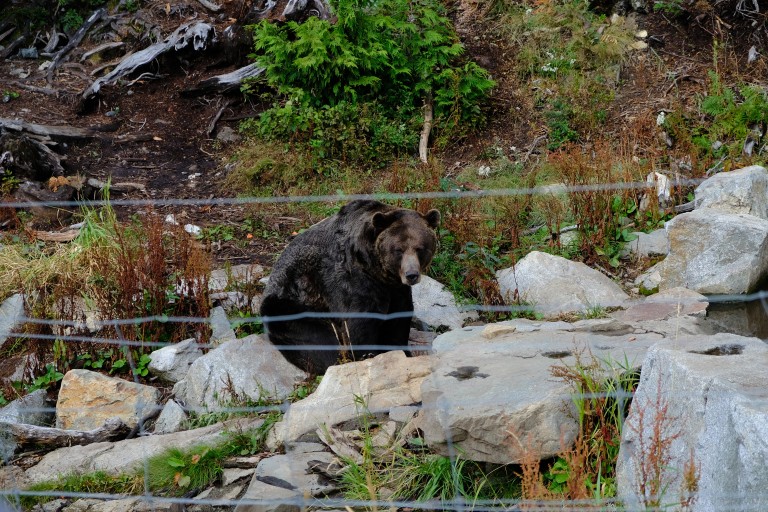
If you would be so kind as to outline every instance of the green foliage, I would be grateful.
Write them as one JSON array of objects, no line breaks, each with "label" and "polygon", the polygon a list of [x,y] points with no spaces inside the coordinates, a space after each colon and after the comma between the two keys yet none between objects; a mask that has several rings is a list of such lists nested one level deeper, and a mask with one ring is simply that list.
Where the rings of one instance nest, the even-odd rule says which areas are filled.
[{"label": "green foliage", "polygon": [[476,127],[482,120],[480,106],[494,84],[484,69],[461,58],[463,50],[441,3],[434,0],[385,0],[371,4],[362,0],[337,0],[331,5],[337,20],[333,23],[313,17],[301,23],[276,24],[264,21],[253,27],[255,58],[265,69],[266,81],[285,99],[260,116],[258,133],[278,139],[300,140],[319,152],[317,158],[344,158],[361,146],[369,151],[413,150],[416,140],[412,127],[422,118],[420,110],[424,102],[434,102],[434,127],[447,137],[463,128]]},{"label": "green foliage", "polygon": [[567,489],[567,485],[570,475],[568,463],[564,458],[559,457],[543,476],[548,489],[552,492],[558,494],[564,493]]},{"label": "green foliage", "polygon": [[149,482],[150,488],[164,491],[174,495],[182,494],[190,489],[199,489],[215,481],[222,474],[221,460],[226,456],[225,451],[218,447],[200,446],[187,450],[183,450],[176,448],[171,448],[162,454],[152,457],[148,461]]},{"label": "green foliage", "polygon": [[[710,122],[709,127],[698,133],[693,133],[693,141],[705,152],[712,152],[714,156],[727,155],[731,157],[737,157],[741,154],[743,145],[755,126],[760,126],[768,116],[768,94],[764,87],[755,85],[742,85],[737,89],[733,89],[723,84],[718,74],[714,71],[709,70],[710,88],[708,95],[700,100],[700,110]],[[717,150],[712,147],[715,142],[723,143]]]},{"label": "green foliage", "polygon": [[551,109],[545,114],[549,131],[549,141],[547,147],[550,150],[556,150],[566,143],[578,140],[578,134],[571,126],[571,120],[573,113],[569,104],[560,99],[558,99],[553,102]]},{"label": "green foliage", "polygon": [[580,432],[577,444],[584,443],[585,468],[571,469],[565,461],[556,461],[549,473],[550,490],[565,489],[572,474],[586,474],[584,481],[590,496],[600,499],[616,496],[615,471],[624,423],[631,401],[631,397],[639,382],[640,372],[626,358],[622,361],[598,359],[589,352],[587,359],[582,352],[576,352],[576,364],[555,366],[550,370],[553,376],[561,378],[573,387],[573,401],[577,410]]},{"label": "green foliage", "polygon": [[60,18],[61,25],[63,30],[68,34],[72,34],[83,24],[84,20],[81,14],[77,10],[71,9],[67,9],[64,13]]},{"label": "green foliage", "polygon": [[46,370],[44,374],[35,378],[28,390],[29,392],[41,389],[48,389],[49,387],[57,385],[57,383],[63,379],[64,374],[57,370],[56,366],[52,363],[50,363],[45,366]]},{"label": "green foliage", "polygon": [[[58,491],[78,493],[100,493],[130,495],[135,495],[144,493],[143,474],[112,475],[102,471],[97,471],[92,473],[82,474],[71,474],[60,477],[56,480],[43,482],[31,485],[27,490],[32,492],[39,491]],[[30,510],[35,504],[47,502],[55,498],[50,496],[21,496],[21,502],[25,510]]]}]

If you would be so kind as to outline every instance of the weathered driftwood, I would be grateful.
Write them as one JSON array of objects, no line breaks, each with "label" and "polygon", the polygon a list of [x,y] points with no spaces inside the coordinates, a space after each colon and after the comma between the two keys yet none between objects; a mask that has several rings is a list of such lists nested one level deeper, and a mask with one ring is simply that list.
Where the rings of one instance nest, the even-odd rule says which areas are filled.
[{"label": "weathered driftwood", "polygon": [[0,50],[0,60],[8,58],[27,38],[27,34],[22,34],[17,38],[6,46],[3,50]]},{"label": "weathered driftwood", "polygon": [[331,11],[328,3],[322,0],[289,0],[281,16],[282,19],[299,21],[311,16],[326,20],[331,18]]},{"label": "weathered driftwood", "polygon": [[47,80],[51,82],[54,70],[59,66],[68,53],[78,46],[90,28],[99,20],[106,16],[107,12],[106,8],[100,8],[95,11],[87,18],[83,24],[72,36],[67,44],[53,57],[52,61],[47,70]]},{"label": "weathered driftwood", "polygon": [[[0,42],[1,42],[15,31],[15,26],[10,26],[10,28],[0,33]],[[0,30],[2,30],[6,27],[3,27],[4,28]]]},{"label": "weathered driftwood", "polygon": [[20,82],[16,81],[10,83],[15,87],[42,94],[59,97],[60,91],[54,89],[34,86]]},{"label": "weathered driftwood", "polygon": [[419,150],[419,155],[420,159],[423,163],[427,163],[428,159],[428,143],[433,121],[433,108],[431,100],[426,100],[424,107],[424,122],[420,137]]},{"label": "weathered driftwood", "polygon": [[199,3],[207,9],[215,13],[221,11],[222,7],[219,5],[215,3],[208,0],[198,0],[198,4]]},{"label": "weathered driftwood", "polygon": [[64,125],[65,126],[42,125],[14,119],[0,118],[0,129],[15,132],[23,132],[60,141],[78,141],[87,140],[101,137],[97,130],[80,128]]},{"label": "weathered driftwood", "polygon": [[209,123],[206,133],[209,138],[213,133],[217,124],[223,113],[232,103],[232,100],[227,100],[218,110],[217,112]]},{"label": "weathered driftwood", "polygon": [[197,22],[181,26],[162,42],[156,43],[144,49],[129,55],[121,61],[119,65],[109,73],[98,79],[82,93],[82,99],[87,100],[99,92],[102,86],[113,83],[124,76],[153,61],[164,53],[172,49],[178,51],[192,44],[195,50],[204,50],[213,34],[213,27],[207,23]]},{"label": "weathered driftwood", "polygon": [[124,47],[125,43],[121,41],[114,41],[102,44],[97,47],[85,52],[80,58],[80,62],[84,62],[84,61],[92,56],[104,51],[117,48]]},{"label": "weathered driftwood", "polygon": [[53,29],[48,41],[46,45],[41,52],[41,55],[45,57],[52,57],[54,54],[54,50],[58,47],[62,34],[57,31]]},{"label": "weathered driftwood", "polygon": [[60,157],[44,144],[35,139],[24,134],[10,133],[3,133],[0,137],[0,153],[9,153],[10,160],[8,165],[13,171],[14,176],[18,178],[24,178],[41,181],[47,179],[51,176],[63,175],[64,170],[62,166]]},{"label": "weathered driftwood", "polygon": [[186,96],[194,96],[213,93],[225,93],[234,90],[239,90],[241,85],[246,79],[258,76],[264,72],[265,68],[260,66],[256,62],[249,65],[229,73],[208,78],[199,82],[195,85],[181,92]]},{"label": "weathered driftwood", "polygon": [[65,430],[56,428],[14,423],[0,422],[0,431],[6,432],[20,447],[33,445],[54,448],[75,445],[85,445],[94,443],[119,439],[126,436],[131,430],[120,418],[109,418],[104,425],[96,429],[88,431]]},{"label": "weathered driftwood", "polygon": [[86,183],[89,186],[102,192],[106,190],[117,193],[128,193],[136,191],[146,192],[146,188],[143,184],[134,182],[108,183],[102,181],[95,178],[88,178]]}]

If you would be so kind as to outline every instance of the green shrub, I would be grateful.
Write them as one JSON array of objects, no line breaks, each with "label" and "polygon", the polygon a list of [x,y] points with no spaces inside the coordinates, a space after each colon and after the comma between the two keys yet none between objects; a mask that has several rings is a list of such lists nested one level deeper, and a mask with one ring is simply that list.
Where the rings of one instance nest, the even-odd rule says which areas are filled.
[{"label": "green shrub", "polygon": [[296,140],[309,144],[320,158],[371,159],[371,154],[414,150],[422,115],[421,109],[426,101],[434,105],[434,128],[446,138],[483,122],[480,107],[494,84],[485,70],[462,58],[463,50],[441,3],[434,0],[407,2],[403,0],[385,0],[372,4],[358,0],[336,0],[332,6],[337,19],[335,23],[313,17],[302,23],[290,22],[281,25],[264,21],[253,27],[255,53],[253,57],[264,66],[266,81],[281,96],[281,101],[262,115],[258,123],[258,133],[275,139]]}]

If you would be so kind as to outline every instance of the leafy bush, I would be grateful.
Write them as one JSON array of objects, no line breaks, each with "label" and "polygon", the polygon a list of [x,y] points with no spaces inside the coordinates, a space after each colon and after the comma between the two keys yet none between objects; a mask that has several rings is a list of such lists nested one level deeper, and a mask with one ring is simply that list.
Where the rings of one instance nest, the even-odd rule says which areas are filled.
[{"label": "leafy bush", "polygon": [[463,49],[441,4],[434,0],[407,2],[400,0],[383,0],[374,4],[358,0],[336,0],[332,5],[336,19],[335,23],[315,18],[299,23],[276,24],[264,21],[253,27],[256,60],[265,67],[266,80],[284,100],[262,115],[258,129],[261,134],[276,138],[297,138],[317,148],[322,157],[344,158],[343,152],[354,152],[353,147],[371,145],[363,151],[379,152],[389,146],[411,151],[416,143],[414,125],[418,126],[422,117],[420,109],[426,101],[434,104],[434,126],[447,137],[463,128],[477,126],[482,120],[480,107],[494,83],[485,71],[474,63],[462,60]]}]

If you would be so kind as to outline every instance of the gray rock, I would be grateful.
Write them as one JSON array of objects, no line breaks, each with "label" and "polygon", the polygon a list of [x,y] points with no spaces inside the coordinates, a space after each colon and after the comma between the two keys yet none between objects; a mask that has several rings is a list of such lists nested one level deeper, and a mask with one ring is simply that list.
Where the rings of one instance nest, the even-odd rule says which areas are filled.
[{"label": "gray rock", "polygon": [[61,512],[163,512],[171,510],[171,503],[160,500],[155,500],[150,497],[132,497],[113,500],[81,499],[75,501],[71,504],[61,509]]},{"label": "gray rock", "polygon": [[663,503],[678,504],[687,494],[680,489],[684,468],[692,462],[699,468],[698,490],[693,505],[687,510],[700,511],[737,510],[761,510],[765,504],[765,490],[768,485],[768,407],[768,345],[757,339],[728,334],[720,334],[712,337],[685,337],[654,346],[648,353],[644,362],[640,385],[635,395],[623,434],[617,470],[618,494],[630,510],[635,509],[650,497],[643,497],[640,490],[644,463],[646,468],[655,466],[649,456],[660,443],[652,442],[654,427],[661,433],[660,437],[668,446],[662,469]]},{"label": "gray rock", "polygon": [[233,266],[228,268],[215,269],[211,272],[208,283],[210,292],[234,291],[245,286],[252,286],[262,278],[264,273],[264,268],[260,265],[252,265],[245,264]]},{"label": "gray rock", "polygon": [[430,372],[430,356],[408,357],[401,351],[391,351],[363,361],[349,363],[330,367],[317,388],[310,396],[291,405],[281,422],[275,426],[273,443],[282,444],[297,440],[303,434],[313,431],[322,425],[332,425],[357,417],[365,410],[375,413],[389,411],[391,407],[421,403],[421,382]]},{"label": "gray rock", "polygon": [[215,346],[220,345],[226,341],[237,338],[231,325],[226,312],[223,307],[219,306],[211,309],[210,315],[211,331],[211,335],[210,340],[211,344]]},{"label": "gray rock", "polygon": [[185,410],[175,401],[171,399],[165,405],[155,423],[154,430],[154,434],[167,434],[177,432],[181,430],[187,417]]},{"label": "gray rock", "polygon": [[768,221],[750,215],[725,213],[712,209],[698,209],[679,215],[666,224],[670,242],[670,253],[661,264],[660,271],[662,280],[658,289],[662,290],[678,287],[684,287],[703,294],[739,294],[753,292],[768,271]]},{"label": "gray rock", "polygon": [[638,232],[633,233],[637,238],[627,243],[621,253],[621,257],[632,256],[639,258],[646,258],[654,256],[664,256],[668,254],[669,250],[668,236],[665,229],[658,229],[650,233]]},{"label": "gray rock", "polygon": [[103,471],[110,474],[124,473],[141,467],[148,458],[161,453],[170,448],[188,449],[203,444],[216,444],[224,441],[226,432],[246,430],[256,428],[261,424],[262,420],[244,418],[216,424],[208,427],[171,434],[146,436],[112,443],[106,442],[61,448],[46,454],[38,463],[27,470],[25,475],[30,484],[51,480],[56,480],[59,476],[74,473],[88,473],[96,471]]},{"label": "gray rock", "polygon": [[12,331],[20,326],[21,321],[24,316],[24,300],[22,294],[15,294],[5,300],[0,306],[0,349],[4,345]]},{"label": "gray rock", "polygon": [[150,415],[159,405],[160,391],[156,388],[82,369],[69,370],[62,379],[56,407],[56,428],[82,430],[90,430],[103,426],[107,419],[118,417],[127,425],[134,427],[142,419]]},{"label": "gray rock", "polygon": [[[463,339],[455,331],[436,338],[433,371],[422,384],[424,422],[422,427],[427,444],[439,453],[449,454],[456,450],[469,460],[502,464],[519,463],[527,449],[534,448],[542,458],[554,456],[574,440],[578,429],[578,422],[571,396],[573,390],[567,383],[553,379],[550,372],[552,366],[565,364],[573,368],[577,351],[586,349],[603,361],[613,360],[639,366],[648,347],[662,339],[662,335],[654,333],[629,333],[623,324],[588,321],[575,328],[561,329],[563,322],[533,324],[520,322],[520,331],[512,330],[489,338],[483,335],[485,328],[462,331]],[[611,324],[622,330],[595,332],[591,326],[599,329]]]},{"label": "gray rock", "polygon": [[335,459],[331,453],[324,451],[313,451],[307,452],[301,451],[274,456],[261,461],[258,466],[248,489],[235,509],[238,512],[289,511],[298,511],[305,497],[316,497],[323,496],[337,489],[337,485],[329,481],[325,478],[309,470],[310,464],[315,461],[325,464],[329,464]]},{"label": "gray rock", "polygon": [[186,378],[174,386],[174,396],[188,408],[202,408],[213,411],[224,409],[233,398],[229,384],[242,397],[257,400],[264,394],[280,399],[287,397],[293,390],[295,384],[303,381],[308,377],[305,373],[289,363],[285,359],[274,346],[260,335],[252,335],[241,339],[232,339],[210,351],[192,364]]},{"label": "gray rock", "polygon": [[[13,423],[20,423],[41,426],[50,426],[55,419],[54,410],[49,403],[47,397],[47,392],[41,389],[27,395],[12,402],[0,410],[0,422]],[[7,432],[0,428],[0,461],[8,461],[18,449],[17,441]]]},{"label": "gray rock", "polygon": [[458,307],[452,293],[443,285],[437,281],[427,276],[422,276],[420,282],[412,287],[415,319],[419,320],[434,330],[446,329],[460,329],[465,322],[477,320],[478,316],[477,311],[461,311]]},{"label": "gray rock", "polygon": [[705,317],[707,313],[708,302],[705,296],[686,288],[678,287],[661,292],[647,297],[643,300],[628,307],[627,309],[611,313],[612,317],[622,321],[633,322],[643,322],[655,320],[665,320],[676,317],[691,315]]},{"label": "gray rock", "polygon": [[227,143],[235,143],[240,141],[242,137],[234,130],[230,127],[226,126],[222,126],[218,131],[216,137],[217,140]]},{"label": "gray rock", "polygon": [[204,354],[193,337],[181,342],[169,345],[152,352],[150,355],[151,360],[148,366],[150,373],[159,377],[168,382],[175,383],[185,378],[193,362]]},{"label": "gray rock", "polygon": [[663,261],[649,268],[635,279],[634,284],[640,288],[650,292],[657,290],[660,286],[662,281],[661,270],[663,266]]},{"label": "gray rock", "polygon": [[517,294],[524,302],[532,305],[535,311],[546,316],[555,316],[562,313],[586,311],[594,307],[611,307],[620,306],[628,299],[628,295],[613,281],[598,271],[578,262],[574,262],[561,257],[537,251],[533,251],[520,260],[515,267],[504,269],[497,272],[497,278],[502,295],[511,304]]},{"label": "gray rock", "polygon": [[242,468],[225,468],[222,473],[221,480],[222,486],[228,486],[237,481],[242,479],[253,475],[256,469],[255,467],[250,469]]},{"label": "gray rock", "polygon": [[294,489],[287,488],[271,485],[255,478],[251,482],[245,494],[241,498],[235,508],[235,512],[298,512],[305,506],[304,497]]},{"label": "gray rock", "polygon": [[55,418],[55,410],[52,403],[48,400],[46,391],[42,389],[33,392],[23,397],[13,401],[6,406],[0,409],[0,421],[15,423],[21,423],[42,426],[48,426],[52,425]]},{"label": "gray rock", "polygon": [[768,171],[763,167],[755,165],[733,171],[719,173],[704,181],[696,188],[695,193],[697,208],[709,208],[716,209],[725,213],[742,214],[747,214],[768,220]]}]

